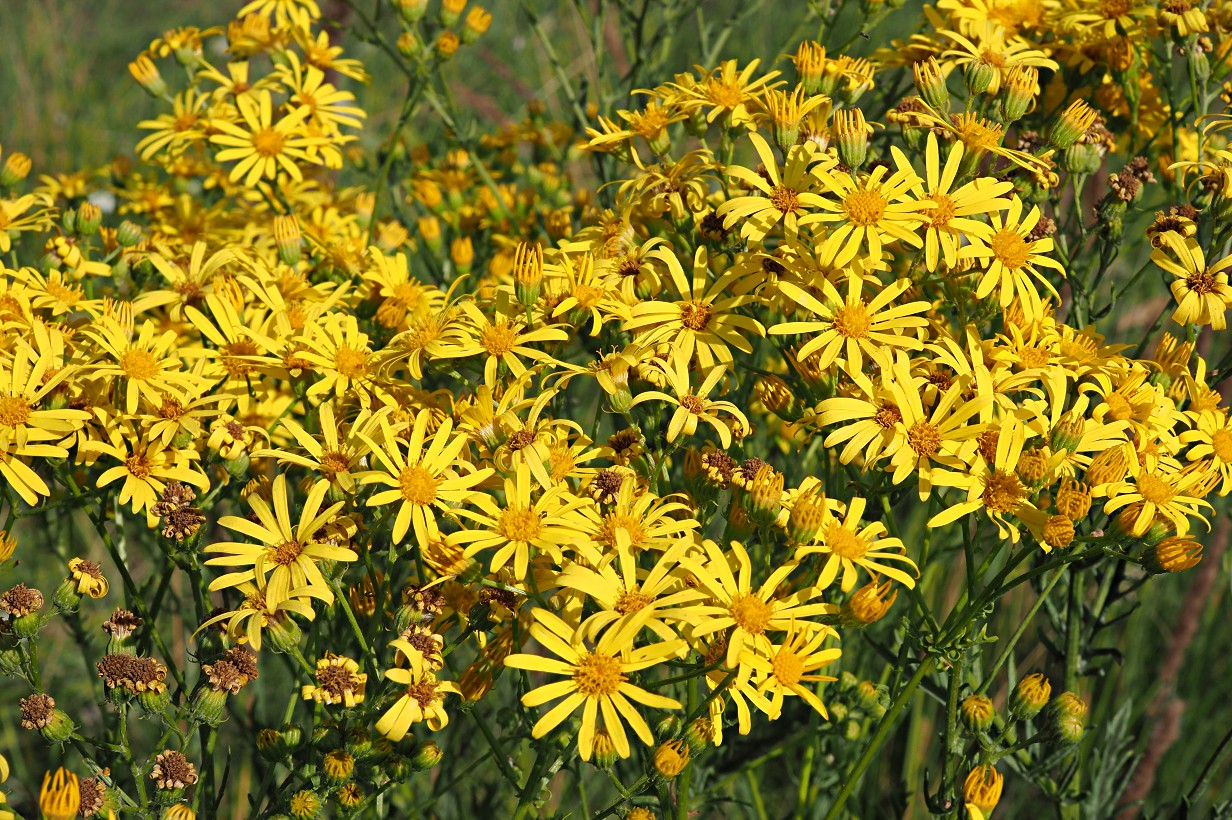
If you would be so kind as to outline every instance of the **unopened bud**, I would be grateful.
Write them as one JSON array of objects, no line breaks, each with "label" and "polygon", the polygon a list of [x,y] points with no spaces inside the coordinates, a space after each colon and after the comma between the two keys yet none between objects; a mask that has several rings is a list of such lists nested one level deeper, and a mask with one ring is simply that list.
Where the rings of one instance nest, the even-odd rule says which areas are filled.
[{"label": "unopened bud", "polygon": [[1009,708],[1011,717],[1016,720],[1028,720],[1036,716],[1049,703],[1051,692],[1051,685],[1048,679],[1041,673],[1033,673],[1019,680],[1011,695]]},{"label": "unopened bud", "polygon": [[1059,150],[1063,150],[1071,146],[1080,139],[1095,122],[1098,115],[1084,100],[1076,100],[1067,107],[1052,124],[1047,133],[1047,139],[1050,146]]},{"label": "unopened bud", "polygon": [[143,54],[129,64],[129,69],[132,76],[151,96],[162,97],[167,91],[167,86],[154,63],[147,55]]},{"label": "unopened bud", "polygon": [[87,201],[79,207],[76,218],[76,232],[82,236],[91,236],[98,232],[102,219],[102,212],[98,205]]},{"label": "unopened bud", "polygon": [[538,243],[520,242],[514,254],[513,274],[517,299],[522,305],[528,307],[534,304],[539,298],[544,267],[542,246]]},{"label": "unopened bud", "polygon": [[857,628],[867,626],[880,620],[886,615],[897,596],[897,591],[892,589],[892,584],[889,580],[880,582],[874,580],[854,591],[848,599],[840,606],[840,624]]},{"label": "unopened bud", "polygon": [[672,740],[660,744],[653,754],[654,766],[657,773],[665,779],[671,779],[677,776],[688,764],[690,757],[690,747],[683,740]]},{"label": "unopened bud", "polygon": [[0,169],[0,186],[10,187],[25,179],[31,170],[32,163],[28,155],[20,152],[15,152],[6,157],[3,165]]},{"label": "unopened bud", "polygon": [[492,21],[492,17],[490,13],[481,7],[475,6],[467,13],[461,35],[462,42],[468,44],[473,42],[488,31]]},{"label": "unopened bud", "polygon": [[991,727],[996,715],[996,711],[992,702],[988,697],[981,695],[971,695],[964,699],[961,705],[961,715],[964,724],[972,731],[984,731]]},{"label": "unopened bud", "polygon": [[861,109],[844,109],[833,113],[833,132],[840,159],[844,164],[854,171],[863,165],[867,158],[870,129]]},{"label": "unopened bud", "polygon": [[1080,742],[1085,731],[1088,708],[1087,704],[1076,693],[1066,691],[1050,703],[1048,707],[1049,731],[1051,738],[1064,745],[1072,745]]},{"label": "unopened bud", "polygon": [[1164,538],[1144,555],[1144,564],[1148,570],[1154,573],[1179,572],[1193,568],[1201,561],[1203,548],[1200,543],[1186,536],[1172,536]]},{"label": "unopened bud", "polygon": [[946,81],[946,77],[942,72],[941,66],[934,57],[929,57],[926,61],[914,63],[913,72],[915,83],[921,97],[928,105],[942,113],[948,113],[950,106],[950,95]]},{"label": "unopened bud", "polygon": [[297,220],[294,215],[279,215],[274,218],[273,232],[280,260],[283,264],[293,267],[297,265],[301,258],[302,237]]},{"label": "unopened bud", "polygon": [[995,808],[1001,797],[1003,786],[1003,777],[992,765],[981,765],[974,768],[967,777],[964,783],[964,802],[975,807],[985,816],[991,813]]},{"label": "unopened bud", "polygon": [[135,223],[129,220],[124,220],[118,228],[116,234],[116,241],[122,247],[131,247],[142,241],[143,235],[141,228]]}]

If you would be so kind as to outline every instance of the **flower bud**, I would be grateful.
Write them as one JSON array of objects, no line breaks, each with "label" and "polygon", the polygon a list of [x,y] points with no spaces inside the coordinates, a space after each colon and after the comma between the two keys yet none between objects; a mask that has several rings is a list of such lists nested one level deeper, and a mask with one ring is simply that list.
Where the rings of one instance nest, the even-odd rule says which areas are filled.
[{"label": "flower bud", "polygon": [[990,88],[997,77],[997,68],[982,59],[967,64],[964,71],[964,81],[970,96],[982,94]]},{"label": "flower bud", "polygon": [[769,375],[757,380],[755,387],[764,406],[776,415],[790,422],[798,421],[802,416],[802,408],[790,388],[785,381],[777,376]]},{"label": "flower bud", "polygon": [[604,729],[597,729],[594,736],[591,763],[598,768],[606,770],[610,769],[620,757],[609,734]]},{"label": "flower bud", "polygon": [[1144,557],[1144,566],[1153,573],[1180,572],[1193,568],[1201,561],[1203,549],[1201,544],[1187,536],[1171,536],[1161,539]]},{"label": "flower bud", "polygon": [[1075,536],[1074,523],[1065,515],[1055,515],[1049,517],[1043,529],[1042,536],[1044,543],[1053,548],[1065,548],[1071,545]]},{"label": "flower bud", "polygon": [[876,622],[884,617],[896,599],[897,591],[892,589],[892,582],[888,580],[881,582],[873,580],[853,592],[840,608],[840,623],[845,626],[860,628]]},{"label": "flower bud", "polygon": [[688,725],[684,732],[684,738],[692,753],[699,753],[713,745],[716,737],[715,719],[707,716],[697,718]]},{"label": "flower bud", "polygon": [[1026,113],[1035,98],[1038,87],[1038,72],[1035,68],[1024,66],[1017,66],[1009,72],[1001,89],[999,104],[1002,121],[1008,124],[1021,119]]},{"label": "flower bud", "polygon": [[167,86],[154,63],[147,55],[143,54],[129,64],[129,69],[132,76],[151,96],[160,97],[167,93]]},{"label": "flower bud", "polygon": [[1080,742],[1084,734],[1088,708],[1086,703],[1076,693],[1066,691],[1049,704],[1047,715],[1049,722],[1049,732],[1052,739],[1061,744],[1072,745]]},{"label": "flower bud", "polygon": [[350,753],[343,749],[335,749],[325,755],[322,767],[327,778],[336,785],[349,780],[354,772],[355,768],[355,759]]},{"label": "flower bud", "polygon": [[991,727],[996,715],[996,711],[992,702],[988,697],[981,695],[971,695],[963,700],[960,709],[963,722],[973,732],[985,731]]},{"label": "flower bud", "polygon": [[276,653],[286,653],[297,648],[302,637],[302,631],[296,622],[287,615],[270,617],[267,634],[269,644]]},{"label": "flower bud", "polygon": [[76,221],[76,232],[82,236],[91,236],[98,232],[102,219],[102,212],[98,205],[87,201],[81,205],[77,212]]},{"label": "flower bud", "polygon": [[225,719],[227,694],[227,690],[218,690],[206,685],[199,685],[194,693],[190,708],[190,714],[195,721],[211,726],[219,726]]},{"label": "flower bud", "polygon": [[403,20],[409,23],[415,23],[424,17],[426,13],[428,5],[428,0],[394,0],[394,4]]},{"label": "flower bud", "polygon": [[153,715],[162,715],[167,709],[171,701],[171,692],[166,686],[148,689],[137,694],[138,705],[148,714]]},{"label": "flower bud", "polygon": [[784,475],[776,471],[769,465],[762,464],[751,480],[746,484],[742,496],[743,503],[751,521],[759,527],[766,527],[774,522],[780,510],[784,483]]},{"label": "flower bud", "polygon": [[825,47],[814,41],[801,41],[793,60],[796,68],[799,83],[808,95],[815,95],[821,93],[824,79],[824,70],[827,61]]},{"label": "flower bud", "polygon": [[815,541],[820,532],[827,513],[827,503],[825,494],[815,489],[811,492],[801,492],[797,497],[789,516],[787,530],[793,544],[809,544]]},{"label": "flower bud", "polygon": [[32,163],[28,155],[20,152],[14,152],[5,158],[4,164],[0,169],[0,187],[10,187],[24,180],[28,175],[32,167]]},{"label": "flower bud", "polygon": [[690,757],[690,748],[683,740],[672,740],[660,744],[654,753],[653,761],[656,772],[665,779],[671,779],[677,776],[688,764]]},{"label": "flower bud", "polygon": [[1091,508],[1092,500],[1089,488],[1083,483],[1071,478],[1062,479],[1054,501],[1054,507],[1059,513],[1076,522],[1085,518]]},{"label": "flower bud", "polygon": [[416,770],[422,771],[433,768],[439,764],[443,757],[443,752],[437,744],[433,741],[427,741],[418,748],[410,761]]},{"label": "flower bud", "polygon": [[445,62],[451,59],[456,53],[460,45],[460,40],[457,34],[449,30],[445,30],[439,34],[435,43],[435,49],[439,60]]},{"label": "flower bud", "polygon": [[440,21],[443,26],[448,27],[455,25],[461,17],[461,13],[466,5],[466,0],[442,0],[440,11]]},{"label": "flower bud", "polygon": [[490,27],[492,20],[491,14],[480,6],[474,6],[467,12],[461,36],[462,42],[467,44],[472,43],[485,33]]},{"label": "flower bud", "polygon": [[833,113],[833,131],[840,159],[844,164],[854,171],[858,169],[866,162],[871,129],[868,125],[861,109],[844,109]]},{"label": "flower bud", "polygon": [[143,233],[140,227],[131,221],[125,219],[117,229],[116,240],[119,245],[126,248],[131,247],[142,241],[143,237]]},{"label": "flower bud", "polygon": [[1050,681],[1042,673],[1033,673],[1019,680],[1011,696],[1009,708],[1011,717],[1016,720],[1028,720],[1036,716],[1049,702],[1051,690]]},{"label": "flower bud", "polygon": [[930,106],[943,114],[948,112],[950,108],[950,93],[947,86],[946,77],[935,57],[930,57],[924,61],[913,64],[913,72],[915,83],[921,98]]},{"label": "flower bud", "polygon": [[974,768],[967,777],[964,783],[964,802],[974,806],[986,816],[994,810],[1001,797],[1003,786],[1003,777],[992,765],[981,765]]},{"label": "flower bud", "polygon": [[404,31],[396,40],[395,45],[400,54],[409,59],[416,59],[420,57],[423,51],[423,45],[419,38],[414,32]]},{"label": "flower bud", "polygon": [[523,306],[530,307],[539,299],[544,267],[542,246],[538,243],[524,242],[519,243],[514,255],[513,270],[516,297]]},{"label": "flower bud", "polygon": [[1051,125],[1047,133],[1047,140],[1050,146],[1059,150],[1067,149],[1080,139],[1095,122],[1098,114],[1082,99],[1073,101]]},{"label": "flower bud", "polygon": [[459,236],[453,240],[450,251],[451,259],[459,273],[468,273],[472,266],[474,258],[474,249],[470,238],[466,236]]},{"label": "flower bud", "polygon": [[279,215],[274,217],[273,232],[280,260],[283,264],[293,267],[299,263],[301,256],[302,237],[298,223],[294,215]]}]

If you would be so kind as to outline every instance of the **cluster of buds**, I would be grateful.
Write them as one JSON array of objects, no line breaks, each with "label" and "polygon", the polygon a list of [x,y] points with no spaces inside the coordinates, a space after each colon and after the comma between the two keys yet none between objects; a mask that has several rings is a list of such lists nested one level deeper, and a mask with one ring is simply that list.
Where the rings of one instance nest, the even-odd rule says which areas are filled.
[{"label": "cluster of buds", "polygon": [[[443,0],[437,20],[427,21],[427,0],[392,0],[403,24],[403,31],[397,41],[397,47],[403,56],[416,61],[424,61],[433,57],[441,63],[452,58],[462,44],[472,44],[490,28],[492,21],[492,14],[481,6],[471,6],[468,10],[466,0]],[[433,43],[430,49],[424,45],[428,42]]]}]

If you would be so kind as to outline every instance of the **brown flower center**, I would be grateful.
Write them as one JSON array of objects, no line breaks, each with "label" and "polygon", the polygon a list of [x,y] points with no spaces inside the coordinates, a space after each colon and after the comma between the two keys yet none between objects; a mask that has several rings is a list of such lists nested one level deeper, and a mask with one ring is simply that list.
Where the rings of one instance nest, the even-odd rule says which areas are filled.
[{"label": "brown flower center", "polygon": [[705,329],[713,315],[713,307],[705,302],[690,301],[681,305],[681,322],[685,327],[695,331],[701,331]]}]

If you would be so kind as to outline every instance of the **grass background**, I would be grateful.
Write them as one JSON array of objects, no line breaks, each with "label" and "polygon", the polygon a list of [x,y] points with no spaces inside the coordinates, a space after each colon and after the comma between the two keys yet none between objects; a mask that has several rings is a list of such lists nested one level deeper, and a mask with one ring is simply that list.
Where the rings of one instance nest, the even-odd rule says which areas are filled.
[{"label": "grass background", "polygon": [[[156,112],[156,106],[128,76],[127,64],[145,44],[171,26],[219,24],[242,5],[241,1],[159,0],[4,0],[0,49],[0,146],[32,155],[36,174],[103,166],[115,154],[131,151],[139,136],[133,125]],[[1103,680],[1087,683],[1086,696],[1093,693],[1090,732],[1107,734],[1118,711],[1127,708],[1125,736],[1130,749],[1159,757],[1146,797],[1145,815],[1165,816],[1197,778],[1232,721],[1225,685],[1232,672],[1232,630],[1227,629],[1232,562],[1223,547],[1228,529],[1219,526],[1208,540],[1208,558],[1197,571],[1147,584],[1127,620],[1105,632],[1100,645],[1123,653],[1123,663],[1110,658]],[[463,49],[449,69],[458,103],[483,121],[498,122],[520,116],[528,100],[541,99],[558,114],[565,108],[553,70],[516,3],[492,2],[494,21],[490,32],[474,46]],[[920,797],[927,768],[936,781],[937,724],[944,708],[923,691],[894,746],[871,769],[863,790],[863,816],[886,816],[877,795],[903,788],[910,797],[909,817],[926,814]],[[722,58],[762,56],[769,62],[816,29],[804,3],[768,6],[775,14],[759,13],[742,23],[718,52]],[[617,40],[606,40],[598,56],[585,43],[570,2],[536,1],[544,26],[575,80],[594,76],[596,60],[609,60],[619,69],[629,65]],[[403,87],[374,49],[344,36],[349,52],[366,60],[374,74],[372,84],[354,89],[372,118],[365,139],[375,145],[395,116]],[[8,681],[0,683],[0,736],[10,756],[33,741],[16,724],[16,699],[25,694]],[[1008,776],[1000,816],[1023,817],[1039,799],[1031,787]],[[669,72],[686,70],[702,58],[700,43],[683,35],[664,50],[663,65]],[[1037,632],[1047,621],[1040,617],[1021,643],[1016,665],[1025,673],[1041,667],[1047,656]],[[1007,636],[1034,599],[1032,590],[1020,589],[1007,600],[993,633]],[[963,574],[960,563],[927,567],[937,599],[956,595]],[[1203,816],[1213,801],[1232,799],[1232,778],[1226,764],[1214,770],[1197,816]],[[19,574],[47,591],[54,588],[62,570],[25,555]],[[742,9],[742,2],[702,3],[703,12],[719,20]],[[439,130],[426,112],[411,128],[411,139]],[[44,764],[46,753],[30,750],[17,780]],[[853,635],[844,647],[856,660],[869,650]],[[888,33],[879,33],[872,44],[857,38],[852,50],[865,54]],[[16,803],[28,798],[30,785],[10,782]],[[74,661],[54,671],[70,678],[79,667]],[[997,682],[990,690],[1002,706],[1005,686]],[[889,639],[890,624],[880,624],[874,637]],[[1136,329],[1130,320],[1118,336],[1131,337]],[[845,7],[840,23],[856,25]]]}]

